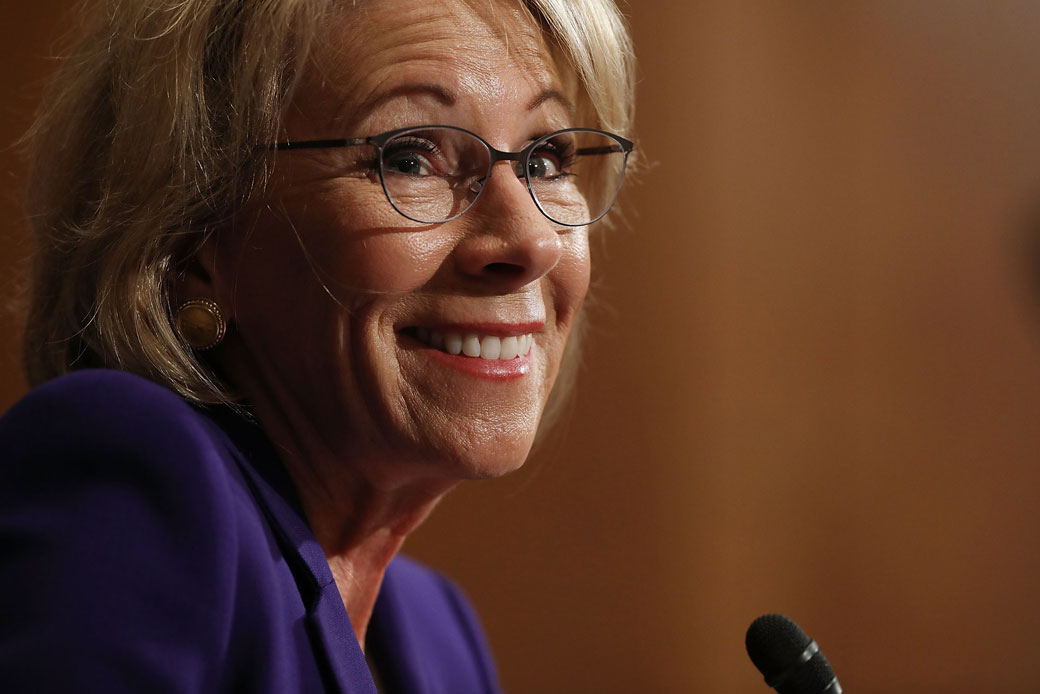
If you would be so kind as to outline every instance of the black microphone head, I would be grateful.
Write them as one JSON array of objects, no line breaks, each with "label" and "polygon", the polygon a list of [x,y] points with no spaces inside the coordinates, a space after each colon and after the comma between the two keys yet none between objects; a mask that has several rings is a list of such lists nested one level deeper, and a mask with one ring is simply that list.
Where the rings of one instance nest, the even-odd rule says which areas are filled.
[{"label": "black microphone head", "polygon": [[754,620],[747,632],[745,642],[748,654],[755,665],[763,675],[767,684],[781,694],[840,694],[841,690],[831,667],[816,645],[795,622],[780,614],[766,614]]}]

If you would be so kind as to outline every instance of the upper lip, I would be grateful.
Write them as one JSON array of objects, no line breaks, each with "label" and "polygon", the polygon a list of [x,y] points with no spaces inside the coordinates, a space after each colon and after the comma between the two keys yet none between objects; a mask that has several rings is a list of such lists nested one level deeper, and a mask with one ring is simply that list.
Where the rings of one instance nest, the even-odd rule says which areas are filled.
[{"label": "upper lip", "polygon": [[418,322],[405,325],[400,329],[416,328],[420,327],[443,333],[449,332],[487,336],[507,337],[539,332],[544,328],[545,320],[536,320],[523,322],[497,322],[475,321],[453,322],[446,321],[428,322]]}]

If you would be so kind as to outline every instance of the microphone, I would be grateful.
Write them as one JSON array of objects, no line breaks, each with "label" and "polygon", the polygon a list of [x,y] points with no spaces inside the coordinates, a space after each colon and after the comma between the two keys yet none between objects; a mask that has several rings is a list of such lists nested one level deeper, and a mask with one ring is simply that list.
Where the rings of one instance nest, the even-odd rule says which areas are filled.
[{"label": "microphone", "polygon": [[830,665],[814,640],[810,639],[794,621],[780,614],[768,614],[755,619],[747,631],[745,642],[748,654],[759,671],[763,674],[766,684],[781,694],[842,694],[842,689]]}]

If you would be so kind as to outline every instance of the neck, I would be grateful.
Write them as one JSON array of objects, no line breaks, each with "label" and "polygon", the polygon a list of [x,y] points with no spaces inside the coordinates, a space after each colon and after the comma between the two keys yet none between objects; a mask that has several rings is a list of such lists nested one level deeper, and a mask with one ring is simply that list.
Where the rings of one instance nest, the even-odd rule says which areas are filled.
[{"label": "neck", "polygon": [[[276,378],[263,378],[273,371],[260,368],[247,350],[238,350],[235,358],[226,363],[233,381],[252,386],[243,390],[292,479],[309,525],[325,554],[360,645],[364,648],[366,631],[386,568],[410,532],[420,525],[442,496],[457,484],[458,480],[431,476],[419,471],[423,468],[400,461],[376,459],[366,450],[339,450],[345,443],[330,444],[315,430],[313,420]],[[233,378],[243,368],[248,378]]]},{"label": "neck", "polygon": [[279,450],[281,459],[293,482],[307,522],[324,552],[359,643],[364,648],[366,633],[385,570],[410,533],[422,523],[444,494],[457,484],[457,480],[435,478],[403,479],[384,474],[374,480],[366,471],[394,469],[388,460],[381,465],[369,460],[354,460],[350,454],[337,454],[306,429],[305,422],[289,422],[257,402],[254,406],[268,436]]},{"label": "neck", "polygon": [[401,547],[409,533],[419,526],[447,490],[449,484],[440,489],[435,485],[412,489],[401,489],[388,492],[363,488],[345,496],[351,500],[333,499],[324,486],[315,490],[305,476],[295,479],[307,519],[319,543],[323,548],[359,643],[364,648],[367,628],[386,568]]},{"label": "neck", "polygon": [[373,465],[351,460],[349,456],[336,455],[321,445],[302,447],[302,441],[276,425],[268,429],[268,435],[276,442],[297,439],[289,446],[281,445],[283,463],[291,476],[309,525],[324,552],[360,645],[364,649],[366,632],[386,568],[400,549],[408,535],[421,524],[443,496],[457,484],[456,480],[425,478],[408,482],[391,483],[385,476],[374,482],[364,474]]}]

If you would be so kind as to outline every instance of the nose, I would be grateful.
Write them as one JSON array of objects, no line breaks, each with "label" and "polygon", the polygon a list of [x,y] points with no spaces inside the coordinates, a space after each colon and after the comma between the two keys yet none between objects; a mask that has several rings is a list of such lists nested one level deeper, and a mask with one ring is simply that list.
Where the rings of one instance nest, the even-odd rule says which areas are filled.
[{"label": "nose", "polygon": [[560,234],[572,231],[554,223],[543,215],[536,205],[523,179],[517,177],[511,162],[499,162],[494,167],[473,207],[459,221],[467,225],[466,233],[455,248],[454,254],[459,271],[464,275],[497,289],[510,290],[524,286],[542,277],[555,267],[562,255],[564,246]]}]

